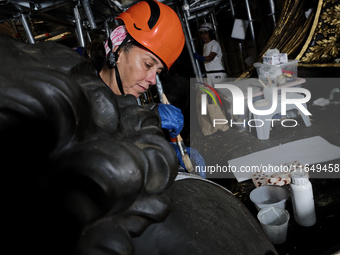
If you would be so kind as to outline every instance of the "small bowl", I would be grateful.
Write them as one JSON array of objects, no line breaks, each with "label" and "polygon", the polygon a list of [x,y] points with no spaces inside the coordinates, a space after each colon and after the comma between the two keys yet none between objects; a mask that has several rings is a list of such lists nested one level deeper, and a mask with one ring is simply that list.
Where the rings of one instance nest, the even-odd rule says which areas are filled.
[{"label": "small bowl", "polygon": [[257,188],[251,191],[250,196],[250,200],[254,203],[256,207],[259,211],[263,208],[270,207],[277,207],[285,209],[286,201],[289,197],[289,193],[287,189],[283,187],[279,186],[271,185],[266,185]]}]

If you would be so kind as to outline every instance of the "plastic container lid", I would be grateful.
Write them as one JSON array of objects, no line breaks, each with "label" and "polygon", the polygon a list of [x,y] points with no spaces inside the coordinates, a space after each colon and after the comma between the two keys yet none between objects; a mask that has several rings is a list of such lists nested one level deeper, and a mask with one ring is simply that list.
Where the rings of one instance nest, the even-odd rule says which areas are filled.
[{"label": "plastic container lid", "polygon": [[266,63],[256,62],[252,65],[257,68],[258,67],[269,67],[273,66],[278,67],[283,67],[288,66],[292,64],[296,64],[297,65],[299,61],[300,60],[295,60],[289,59],[287,63],[276,64],[272,65],[268,63]]},{"label": "plastic container lid", "polygon": [[309,181],[309,177],[307,172],[303,170],[299,170],[301,171],[295,171],[291,172],[291,177],[293,185],[294,184],[301,185],[305,184]]}]

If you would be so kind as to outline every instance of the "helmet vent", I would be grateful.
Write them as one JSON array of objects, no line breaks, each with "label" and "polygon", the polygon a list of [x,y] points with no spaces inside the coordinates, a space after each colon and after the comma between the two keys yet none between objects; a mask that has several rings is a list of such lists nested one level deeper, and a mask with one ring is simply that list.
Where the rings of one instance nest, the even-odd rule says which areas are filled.
[{"label": "helmet vent", "polygon": [[151,30],[154,27],[158,20],[160,16],[160,9],[158,5],[155,1],[149,0],[147,1],[145,1],[149,4],[151,12],[150,18],[148,22],[148,25]]},{"label": "helmet vent", "polygon": [[134,22],[133,26],[134,24],[135,29],[140,30],[142,29],[140,28],[138,28]]}]

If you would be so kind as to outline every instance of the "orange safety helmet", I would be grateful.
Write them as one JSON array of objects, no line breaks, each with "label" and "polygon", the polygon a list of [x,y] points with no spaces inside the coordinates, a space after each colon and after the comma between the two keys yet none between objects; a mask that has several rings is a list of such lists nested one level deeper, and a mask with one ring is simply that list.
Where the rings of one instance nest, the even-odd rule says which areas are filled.
[{"label": "orange safety helmet", "polygon": [[169,70],[172,65],[180,55],[183,49],[185,41],[184,35],[180,20],[174,10],[173,10],[168,6],[157,1],[149,0],[145,1],[142,1],[134,5],[124,12],[119,15],[116,19],[121,19],[125,24],[127,30],[131,37],[154,54],[163,61],[167,68]]}]

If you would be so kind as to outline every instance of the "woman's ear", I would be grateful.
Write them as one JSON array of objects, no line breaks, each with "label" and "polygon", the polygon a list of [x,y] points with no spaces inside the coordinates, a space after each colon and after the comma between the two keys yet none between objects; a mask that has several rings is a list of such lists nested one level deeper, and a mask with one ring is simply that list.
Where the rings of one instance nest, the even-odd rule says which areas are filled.
[{"label": "woman's ear", "polygon": [[119,46],[116,46],[113,50],[113,51],[116,56],[116,63],[119,63],[120,61],[120,57],[122,53],[123,56],[123,52],[124,52],[121,46],[119,50]]},{"label": "woman's ear", "polygon": [[[120,45],[118,45],[114,47],[113,52],[115,52],[118,50],[119,46]],[[117,52],[117,53],[118,53],[119,52]]]},{"label": "woman's ear", "polygon": [[117,49],[118,50],[119,46],[115,46],[113,50],[111,52],[110,51],[108,56],[107,56],[109,64],[110,69],[111,68],[115,67],[118,61],[118,56],[119,56],[118,52],[116,54]]}]

